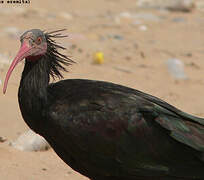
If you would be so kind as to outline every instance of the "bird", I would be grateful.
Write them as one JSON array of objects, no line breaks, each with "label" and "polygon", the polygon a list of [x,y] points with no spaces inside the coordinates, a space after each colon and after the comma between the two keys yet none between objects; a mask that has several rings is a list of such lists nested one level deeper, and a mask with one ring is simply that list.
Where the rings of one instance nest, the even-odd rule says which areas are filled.
[{"label": "bird", "polygon": [[[25,63],[20,82],[18,93],[18,101],[22,116],[26,124],[34,131],[45,138],[60,158],[69,166],[76,171],[92,180],[199,180],[204,179],[204,118],[198,117],[184,112],[169,104],[161,99],[138,90],[128,87],[110,82],[96,80],[82,79],[63,79],[63,72],[67,72],[67,66],[74,64],[74,61],[69,57],[60,51],[66,49],[58,43],[56,39],[67,37],[62,33],[64,29],[49,32],[38,29],[32,29],[23,33],[20,37],[21,44],[20,49],[11,64],[6,75],[4,83],[3,92],[5,95],[9,78],[16,65],[25,59]],[[59,81],[50,82],[52,78]]]}]

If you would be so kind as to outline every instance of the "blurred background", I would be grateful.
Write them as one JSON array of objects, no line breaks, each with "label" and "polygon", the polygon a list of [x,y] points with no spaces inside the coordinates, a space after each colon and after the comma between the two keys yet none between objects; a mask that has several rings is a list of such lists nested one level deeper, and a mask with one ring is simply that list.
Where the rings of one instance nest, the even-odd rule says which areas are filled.
[{"label": "blurred background", "polygon": [[[140,90],[158,97],[183,110],[198,116],[204,116],[204,99],[203,94],[204,80],[203,76],[204,68],[204,0],[76,0],[66,0],[56,1],[46,0],[42,1],[38,0],[30,0],[30,3],[19,4],[15,3],[0,2],[0,88],[3,89],[3,82],[9,65],[18,51],[20,44],[19,37],[24,31],[35,28],[43,30],[50,31],[66,28],[65,34],[69,37],[56,40],[67,49],[63,52],[77,62],[73,66],[69,67],[69,73],[64,74],[66,78],[78,78],[93,79],[109,81],[131,87]],[[53,180],[58,179],[63,180],[67,179],[78,180],[87,179],[73,171],[61,160],[57,156],[52,150],[33,152],[21,151],[15,148],[11,145],[18,137],[28,129],[21,116],[18,105],[17,95],[20,78],[24,64],[21,62],[15,70],[10,79],[6,95],[0,94],[0,179],[9,180],[42,180],[46,179]]]}]

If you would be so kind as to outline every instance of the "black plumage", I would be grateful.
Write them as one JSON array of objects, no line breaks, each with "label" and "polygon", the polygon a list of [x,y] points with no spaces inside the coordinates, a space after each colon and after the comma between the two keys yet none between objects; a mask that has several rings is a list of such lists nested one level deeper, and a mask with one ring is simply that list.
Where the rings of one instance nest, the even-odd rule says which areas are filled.
[{"label": "black plumage", "polygon": [[22,115],[25,121],[31,129],[43,136],[48,141],[55,151],[70,167],[93,180],[191,180],[195,179],[199,180],[204,179],[204,119],[196,117],[181,111],[160,99],[137,90],[123,86],[107,82],[82,79],[71,79],[49,84],[50,76],[57,77],[62,77],[61,71],[66,71],[64,65],[69,65],[74,62],[58,51],[59,48],[65,49],[54,42],[53,38],[64,37],[57,31],[50,33],[46,33],[37,29],[33,29],[25,32],[21,37],[21,49],[12,64],[7,74],[4,87],[4,93],[5,93],[8,80],[11,73],[18,62],[25,58],[25,66],[23,71],[18,94],[19,103]]}]

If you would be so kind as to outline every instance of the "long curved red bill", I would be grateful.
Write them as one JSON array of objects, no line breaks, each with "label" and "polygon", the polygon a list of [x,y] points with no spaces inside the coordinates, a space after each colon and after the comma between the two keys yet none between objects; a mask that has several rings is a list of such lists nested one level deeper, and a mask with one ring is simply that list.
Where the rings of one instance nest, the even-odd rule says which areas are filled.
[{"label": "long curved red bill", "polygon": [[4,82],[3,93],[5,94],[6,92],[8,81],[12,72],[18,63],[24,59],[24,58],[28,56],[28,54],[31,49],[32,48],[28,46],[27,43],[24,42],[21,47],[15,58],[9,68],[8,73],[7,71],[6,77]]}]

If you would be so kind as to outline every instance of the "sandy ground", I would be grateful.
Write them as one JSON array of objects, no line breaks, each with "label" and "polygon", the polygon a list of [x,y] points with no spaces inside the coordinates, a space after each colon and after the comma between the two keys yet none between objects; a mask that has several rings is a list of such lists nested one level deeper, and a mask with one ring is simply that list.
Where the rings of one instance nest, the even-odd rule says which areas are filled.
[{"label": "sandy ground", "polygon": [[[204,61],[204,38],[203,34],[204,28],[204,12],[197,10],[190,13],[160,11],[152,9],[139,9],[134,1],[130,0],[102,0],[98,1],[94,0],[73,0],[47,1],[34,0],[28,5],[16,5],[0,4],[0,54],[4,54],[11,62],[20,45],[19,35],[26,30],[34,28],[39,28],[45,30],[54,30],[64,28],[68,29],[66,32],[70,37],[59,41],[68,48],[64,53],[73,58],[77,63],[70,68],[70,72],[65,74],[65,78],[83,78],[105,80],[135,88],[159,97],[187,112],[200,116],[204,116],[204,104],[203,91],[204,81],[203,77]],[[8,139],[4,142],[0,143],[0,180],[42,180],[46,179],[53,180],[59,179],[62,180],[69,179],[78,180],[87,179],[70,169],[51,149],[45,152],[23,152],[15,149],[8,144],[13,141],[28,128],[22,118],[19,109],[17,99],[17,92],[20,78],[23,67],[23,62],[14,71],[10,80],[6,95],[0,94],[0,137]],[[169,58],[178,58],[184,63],[185,71],[188,78],[187,80],[177,80],[172,77],[167,68],[166,63]],[[105,62],[100,65],[93,64],[93,54],[98,51],[104,52]],[[3,81],[8,68],[9,61],[3,62],[1,57],[0,62],[0,79]],[[8,28],[18,30],[10,32]]]}]

